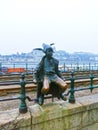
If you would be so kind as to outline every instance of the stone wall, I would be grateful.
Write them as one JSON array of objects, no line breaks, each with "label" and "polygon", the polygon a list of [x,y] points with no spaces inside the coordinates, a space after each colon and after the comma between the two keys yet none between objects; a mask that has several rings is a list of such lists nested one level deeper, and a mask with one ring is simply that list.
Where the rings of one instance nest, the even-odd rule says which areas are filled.
[{"label": "stone wall", "polygon": [[0,130],[98,130],[98,94],[94,94],[96,95],[84,96],[85,97],[76,98],[76,102],[75,104],[71,104],[67,101],[65,101],[65,102],[61,100],[49,103],[50,104],[44,104],[43,106],[39,106],[38,104],[33,105],[28,108],[28,112],[24,114],[20,114],[18,109],[11,110],[5,111],[0,111]]}]

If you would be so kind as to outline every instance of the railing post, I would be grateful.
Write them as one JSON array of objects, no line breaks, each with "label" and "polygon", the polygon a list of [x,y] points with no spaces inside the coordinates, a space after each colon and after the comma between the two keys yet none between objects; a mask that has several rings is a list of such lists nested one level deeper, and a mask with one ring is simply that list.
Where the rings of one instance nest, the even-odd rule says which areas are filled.
[{"label": "railing post", "polygon": [[94,75],[92,73],[90,76],[90,87],[89,88],[92,94],[92,91],[94,87],[93,88],[93,83]]},{"label": "railing post", "polygon": [[26,83],[24,79],[25,79],[25,75],[23,73],[21,78],[22,78],[20,81],[21,89],[21,93],[20,98],[21,102],[19,108],[19,112],[22,113],[26,113],[27,111],[27,106],[25,100],[26,100],[25,87]]},{"label": "railing post", "polygon": [[13,65],[13,68],[15,68],[15,62]]},{"label": "railing post", "polygon": [[65,62],[64,64],[64,73],[65,71]]},{"label": "railing post", "polygon": [[70,91],[69,102],[71,103],[75,103],[74,90],[74,79],[75,81],[74,76],[74,72],[71,73],[71,78]]},{"label": "railing post", "polygon": [[28,63],[26,61],[26,73],[28,69]]},{"label": "railing post", "polygon": [[0,72],[2,69],[2,63],[0,61]]}]

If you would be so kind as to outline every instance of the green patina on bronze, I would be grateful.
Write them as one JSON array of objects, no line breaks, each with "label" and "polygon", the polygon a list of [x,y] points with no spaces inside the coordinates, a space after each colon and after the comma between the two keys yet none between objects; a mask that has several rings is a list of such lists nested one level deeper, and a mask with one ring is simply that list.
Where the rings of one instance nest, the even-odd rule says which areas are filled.
[{"label": "green patina on bronze", "polygon": [[25,75],[23,73],[21,77],[22,79],[20,81],[21,89],[20,98],[21,102],[19,108],[19,112],[22,113],[26,113],[27,111],[27,106],[25,100],[26,100],[25,87],[26,83],[24,79],[25,79]]},{"label": "green patina on bronze", "polygon": [[71,79],[70,89],[70,93],[69,102],[71,103],[75,103],[75,99],[74,94],[75,90],[74,92],[74,79],[75,81],[74,76],[74,72],[72,72],[71,74],[71,78],[70,81]]},{"label": "green patina on bronze", "polygon": [[93,89],[94,89],[93,84],[94,75],[92,73],[90,76],[90,88],[89,86],[91,93]]},{"label": "green patina on bronze", "polygon": [[69,95],[70,93],[69,100],[70,103],[75,103],[75,98],[74,94],[76,91],[80,91],[90,89],[91,93],[94,88],[98,88],[98,86],[94,86],[93,83],[94,76],[91,72],[90,77],[90,86],[88,87],[76,89],[74,86],[75,77],[74,76],[74,72],[72,72],[71,75],[70,81],[71,79],[70,89],[67,94],[64,95]]},{"label": "green patina on bronze", "polygon": [[53,47],[52,49],[51,45],[45,44],[43,44],[43,49],[39,48],[34,49],[36,50],[40,50],[44,52],[45,54],[42,58],[38,65],[39,66],[36,66],[34,73],[35,76],[34,76],[37,82],[37,100],[38,104],[42,105],[44,102],[44,95],[51,94],[52,94],[53,97],[57,97],[59,100],[60,98],[65,101],[66,101],[66,97],[63,94],[67,88],[68,87],[66,82],[64,81],[60,71],[59,70],[59,61],[55,58],[53,56],[53,52],[54,54]]}]

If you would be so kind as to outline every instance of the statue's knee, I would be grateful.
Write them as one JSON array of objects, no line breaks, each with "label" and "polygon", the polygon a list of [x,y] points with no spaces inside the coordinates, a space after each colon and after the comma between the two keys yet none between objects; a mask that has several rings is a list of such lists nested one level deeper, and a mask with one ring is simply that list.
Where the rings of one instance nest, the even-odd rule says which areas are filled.
[{"label": "statue's knee", "polygon": [[61,85],[62,90],[64,90],[65,91],[68,87],[67,83],[65,83]]},{"label": "statue's knee", "polygon": [[49,89],[49,87],[43,87],[41,90],[42,93],[44,94],[48,93]]}]

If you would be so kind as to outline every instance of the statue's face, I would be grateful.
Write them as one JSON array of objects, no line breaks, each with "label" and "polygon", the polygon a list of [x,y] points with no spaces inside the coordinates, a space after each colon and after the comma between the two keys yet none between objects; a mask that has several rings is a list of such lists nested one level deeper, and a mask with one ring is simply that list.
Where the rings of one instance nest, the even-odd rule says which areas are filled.
[{"label": "statue's face", "polygon": [[46,55],[49,59],[50,58],[53,56],[53,51],[50,47],[48,50],[47,48]]}]

